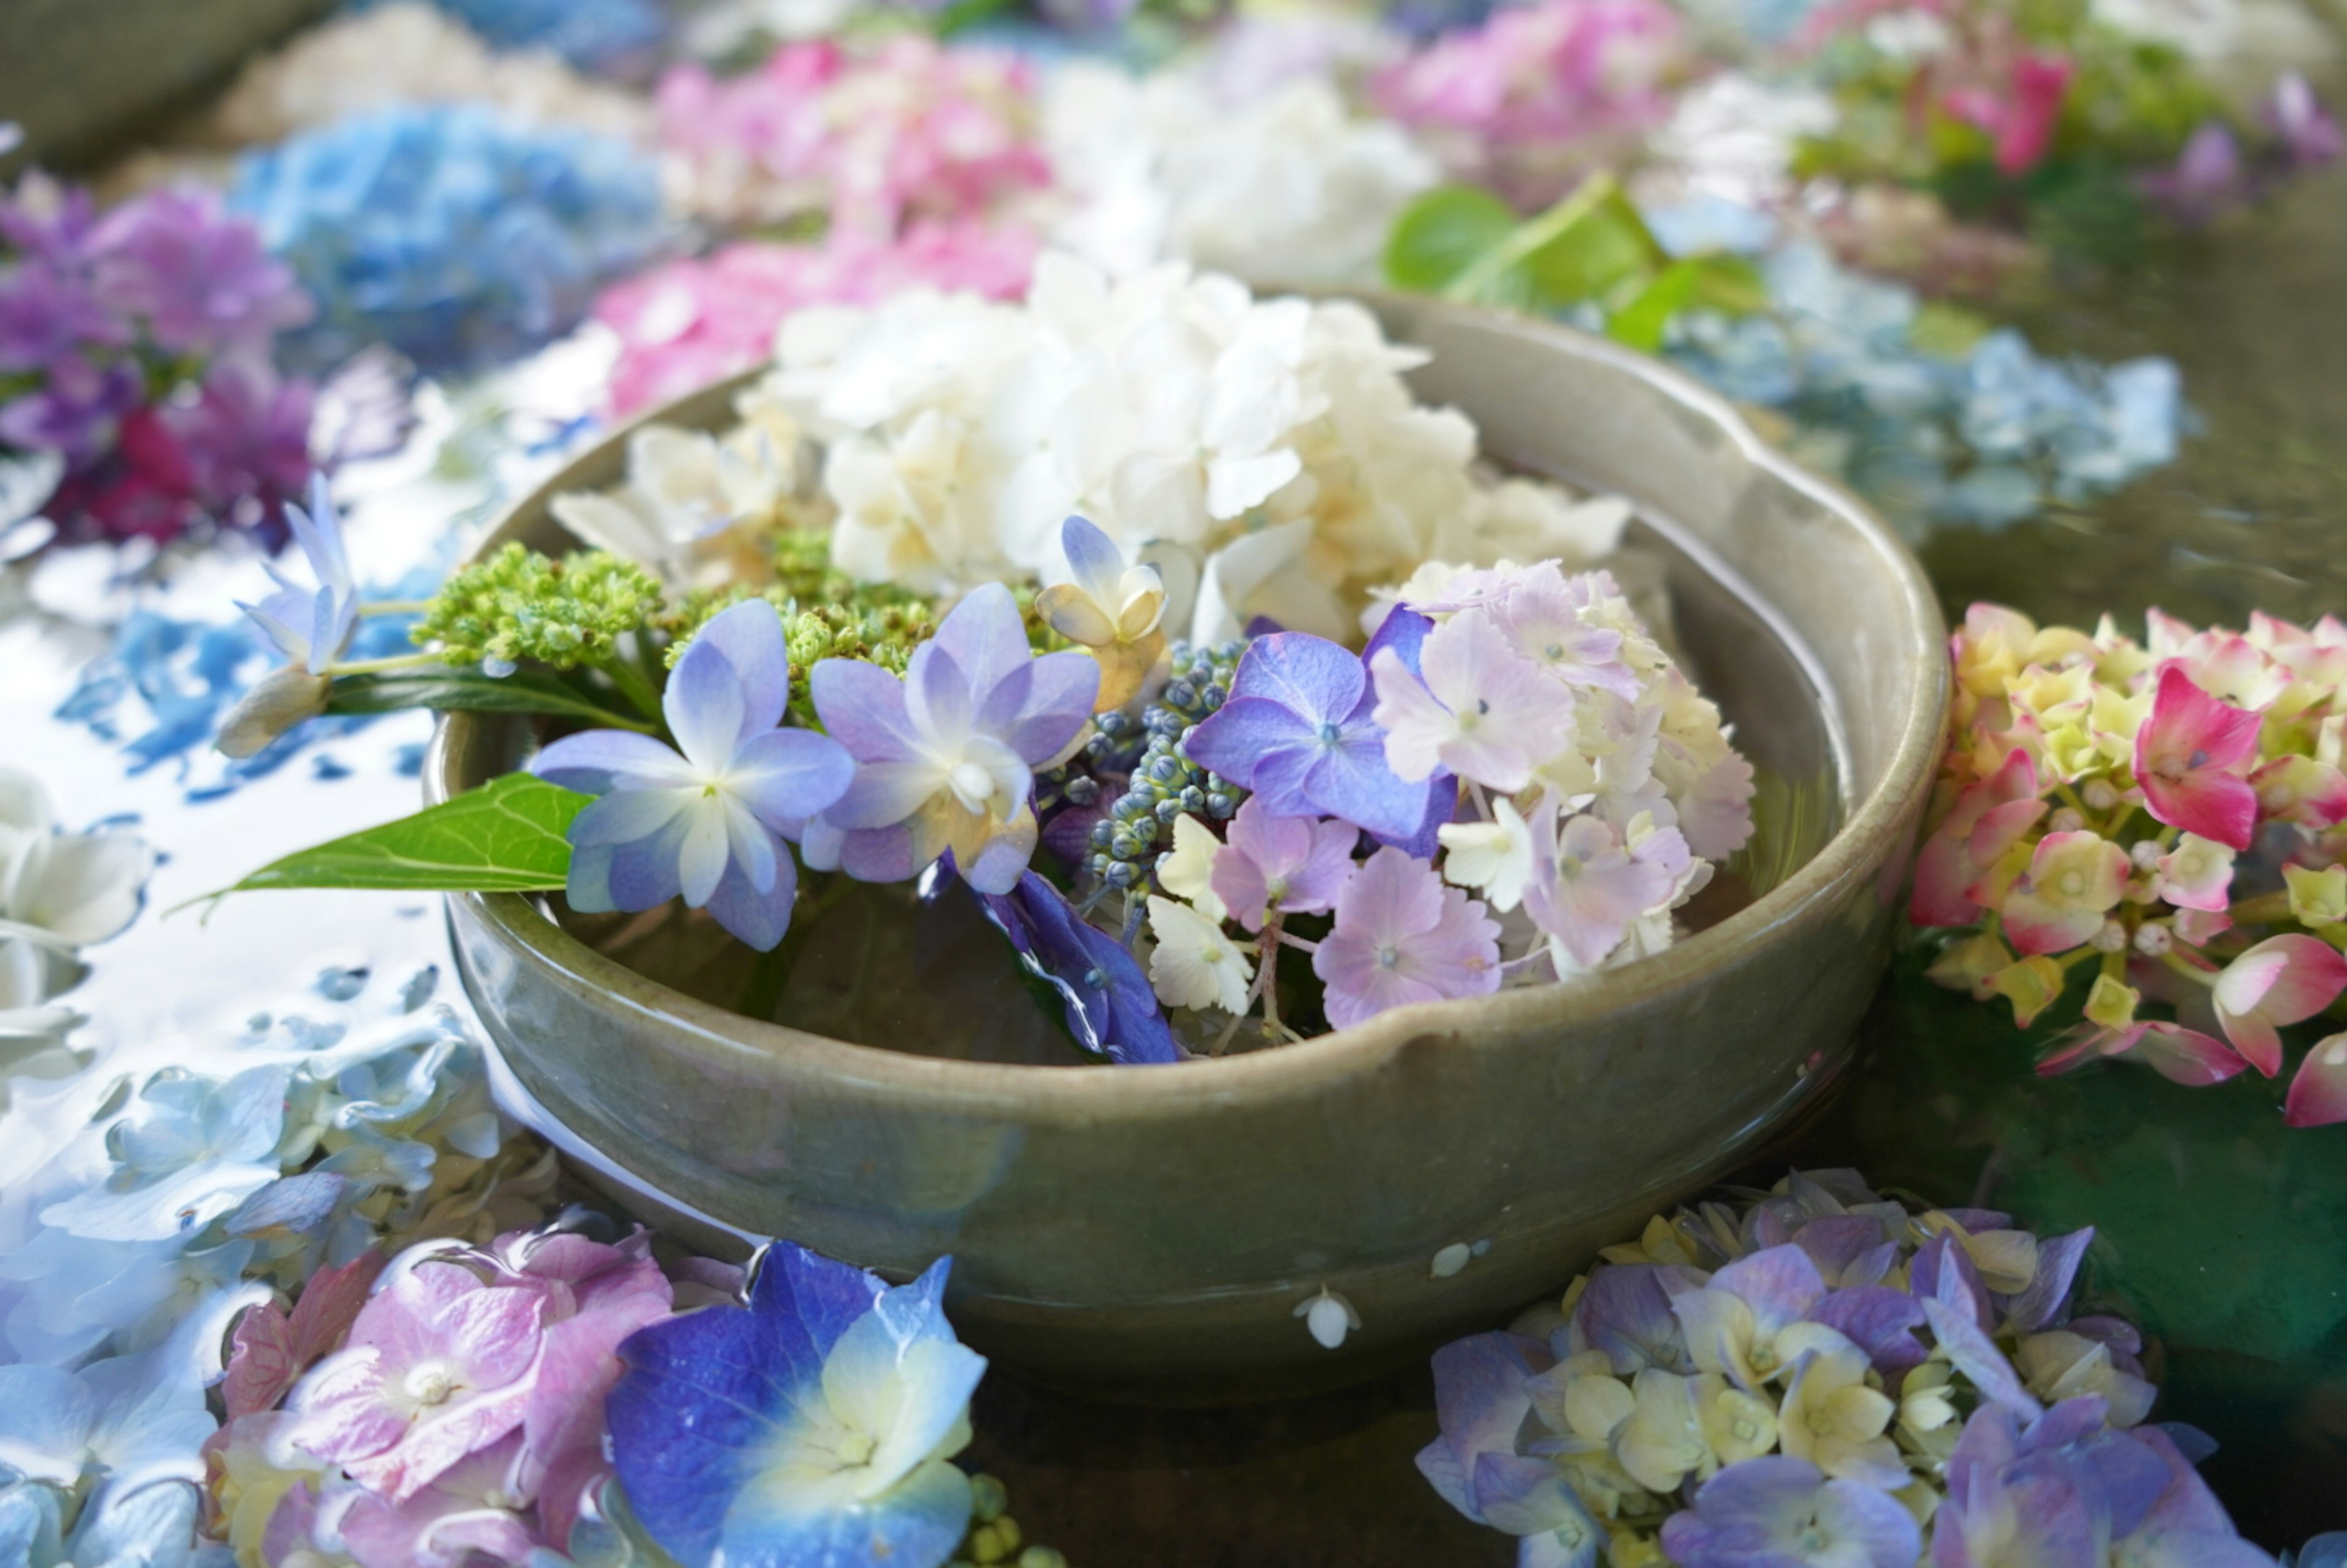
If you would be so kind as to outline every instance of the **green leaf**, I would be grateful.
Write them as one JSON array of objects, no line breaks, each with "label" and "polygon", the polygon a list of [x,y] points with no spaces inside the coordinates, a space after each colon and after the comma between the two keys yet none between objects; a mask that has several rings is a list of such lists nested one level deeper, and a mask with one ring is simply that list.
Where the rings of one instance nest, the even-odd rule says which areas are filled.
[{"label": "green leaf", "polygon": [[296,888],[511,892],[555,889],[565,886],[571,854],[566,830],[592,798],[552,784],[527,774],[512,774],[416,815],[306,849],[273,862],[210,897],[239,891]]},{"label": "green leaf", "polygon": [[330,686],[326,712],[364,714],[415,709],[451,712],[517,712],[582,718],[599,724],[644,731],[650,726],[602,706],[555,675],[526,670],[503,678],[489,677],[477,669],[432,667],[415,670],[336,677]]},{"label": "green leaf", "polygon": [[1683,261],[1673,264],[1645,287],[1631,302],[1611,316],[1606,324],[1607,336],[1647,354],[1660,349],[1668,323],[1694,299],[1701,278],[1697,263]]},{"label": "green leaf", "polygon": [[1460,274],[1503,242],[1518,227],[1515,214],[1500,198],[1476,188],[1450,186],[1432,190],[1410,204],[1398,219],[1388,242],[1384,260],[1388,280],[1398,289],[1430,293],[1442,292]]}]

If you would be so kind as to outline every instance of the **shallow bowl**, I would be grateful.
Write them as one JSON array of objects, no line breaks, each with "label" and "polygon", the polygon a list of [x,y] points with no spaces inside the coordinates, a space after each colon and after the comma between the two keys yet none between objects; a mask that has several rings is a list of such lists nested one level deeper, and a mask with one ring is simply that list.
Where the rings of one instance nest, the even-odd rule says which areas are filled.
[{"label": "shallow bowl", "polygon": [[[448,901],[464,980],[498,1050],[507,1101],[625,1204],[692,1232],[783,1236],[899,1278],[953,1253],[953,1317],[972,1344],[1044,1379],[1103,1397],[1190,1402],[1277,1394],[1368,1373],[1440,1336],[1491,1325],[1752,1154],[1823,1094],[1853,1053],[1855,1027],[1883,967],[1896,894],[1934,772],[1944,697],[1943,622],[1912,557],[1867,509],[1768,448],[1722,400],[1652,360],[1567,329],[1425,301],[1368,297],[1391,337],[1433,352],[1412,383],[1422,399],[1462,408],[1497,462],[1632,499],[1639,541],[1665,561],[1682,647],[1766,774],[1810,772],[1834,804],[1829,835],[1758,897],[1659,956],[1571,983],[1392,1010],[1363,1025],[1276,1050],[1154,1070],[1012,1065],[868,1048],[748,1018],[652,982],[574,938],[530,898],[463,895]],[[446,720],[425,778],[437,799],[515,766],[528,740],[514,720],[459,713]],[[624,477],[624,431],[588,453],[516,507],[494,539],[561,548],[548,498]],[[1337,1353],[1321,1348],[1296,1313],[1325,1286],[1348,1299],[1361,1321]],[[656,417],[715,429],[730,418],[732,384],[691,396]],[[1471,1261],[1438,1278],[1432,1260],[1458,1243]]]}]

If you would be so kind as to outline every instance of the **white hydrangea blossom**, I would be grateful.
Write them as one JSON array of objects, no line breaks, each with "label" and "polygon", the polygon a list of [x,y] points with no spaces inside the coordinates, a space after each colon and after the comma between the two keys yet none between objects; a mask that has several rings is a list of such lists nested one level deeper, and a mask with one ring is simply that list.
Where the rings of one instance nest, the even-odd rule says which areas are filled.
[{"label": "white hydrangea blossom", "polygon": [[1220,101],[1197,77],[1176,71],[1140,80],[1112,67],[1087,62],[1062,67],[1046,86],[1043,137],[1061,185],[1079,204],[1057,227],[1059,242],[1115,275],[1130,275],[1168,257],[1255,278],[1300,282],[1362,280],[1372,276],[1387,234],[1403,206],[1439,179],[1439,165],[1397,124],[1352,118],[1333,84],[1322,77],[1293,77],[1249,102]]},{"label": "white hydrangea blossom", "polygon": [[1553,485],[1480,478],[1474,428],[1459,412],[1419,405],[1401,376],[1427,356],[1387,341],[1372,315],[1349,301],[1257,300],[1235,279],[1170,262],[1118,282],[1081,259],[1047,253],[1023,304],[916,291],[877,306],[804,311],[784,323],[764,395],[825,447],[822,485],[837,509],[832,560],[850,575],[943,595],[988,580],[1030,581],[1056,569],[1061,520],[1081,513],[1133,557],[1157,566],[1167,588],[1167,634],[1220,640],[1258,616],[1334,639],[1352,637],[1370,587],[1405,578],[1431,558],[1469,564],[1553,558],[1581,566],[1611,549],[1625,513],[1615,504],[1577,506]]},{"label": "white hydrangea blossom", "polygon": [[744,533],[766,523],[792,494],[796,476],[799,427],[787,415],[753,395],[737,405],[743,422],[722,436],[659,424],[641,425],[628,439],[628,482],[612,490],[567,492],[554,497],[551,509],[565,528],[582,541],[634,561],[676,585],[719,586],[748,575],[753,581],[764,569],[762,547]]},{"label": "white hydrangea blossom", "polygon": [[77,833],[59,830],[41,782],[21,770],[0,766],[0,1072],[13,1071],[57,1043],[78,1019],[71,1010],[47,1003],[78,979],[77,948],[111,938],[135,919],[156,860],[152,849],[134,834],[107,827]]}]

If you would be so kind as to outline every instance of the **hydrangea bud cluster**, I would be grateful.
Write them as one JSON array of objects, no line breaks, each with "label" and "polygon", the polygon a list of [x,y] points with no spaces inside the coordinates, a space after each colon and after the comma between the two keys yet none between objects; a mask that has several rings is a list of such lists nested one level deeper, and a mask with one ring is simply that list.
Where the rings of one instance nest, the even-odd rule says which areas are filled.
[{"label": "hydrangea bud cluster", "polygon": [[[2311,630],[2257,614],[2246,633],[2192,627],[2153,610],[2144,643],[2120,635],[2107,619],[2093,632],[2037,625],[2006,608],[1975,605],[1954,638],[1951,743],[1910,906],[1916,925],[1970,932],[1949,945],[1931,972],[1942,984],[2009,1000],[2023,1028],[2058,1005],[2080,1007],[2080,1020],[2047,1043],[2038,1071],[2055,1074],[2106,1057],[2136,1060],[2186,1085],[2222,1082],[2250,1067],[2271,1079],[2286,1063],[2281,1029],[2323,1014],[2347,985],[2347,775],[2341,771],[2347,728],[2347,628],[2328,617]],[[2286,1099],[2286,1121],[2300,1127],[2347,1120],[2347,1034],[2328,1034],[2302,1058]]]},{"label": "hydrangea bud cluster", "polygon": [[2240,1538],[2193,1466],[2209,1444],[2190,1430],[2146,1424],[2156,1390],[2144,1376],[2141,1334],[2122,1318],[2082,1309],[2073,1297],[2093,1230],[2041,1239],[1990,1210],[1912,1208],[1870,1191],[1855,1171],[1794,1172],[1774,1188],[1654,1218],[1635,1244],[1614,1247],[1555,1304],[1534,1307],[1508,1330],[1455,1341],[1433,1358],[1441,1435],[1418,1456],[1420,1471],[1466,1516],[1523,1539],[1522,1563],[1730,1568],[1734,1564],[1844,1561],[1881,1568],[2023,1560],[2088,1561],[2072,1542],[2086,1521],[2101,1522],[2112,1562],[2163,1550],[2183,1563],[2245,1565],[2267,1560]]}]

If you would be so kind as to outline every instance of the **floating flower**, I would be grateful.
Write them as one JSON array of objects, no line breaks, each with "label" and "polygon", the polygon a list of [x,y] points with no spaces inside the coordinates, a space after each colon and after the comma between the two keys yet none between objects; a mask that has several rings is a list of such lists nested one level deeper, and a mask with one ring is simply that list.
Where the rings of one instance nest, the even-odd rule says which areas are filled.
[{"label": "floating flower", "polygon": [[2014,880],[1997,903],[2016,951],[2025,956],[2063,952],[2080,944],[2102,927],[2105,913],[2118,903],[2127,886],[2128,856],[2118,846],[2090,832],[2048,833],[2034,848],[2025,871]]},{"label": "floating flower", "polygon": [[1485,907],[1457,888],[1446,887],[1430,866],[1389,845],[1374,853],[1336,896],[1334,927],[1314,953],[1313,968],[1326,984],[1324,1000],[1331,1025],[1342,1029],[1406,1003],[1489,994],[1498,989],[1501,977],[1497,924],[1487,917]]},{"label": "floating flower", "polygon": [[2268,1078],[2279,1073],[2283,1055],[2277,1027],[2300,1022],[2327,1008],[2347,986],[2347,956],[2311,937],[2287,935],[2269,938],[2239,956],[2216,980],[2212,997],[2219,1022],[2234,1049]]},{"label": "floating flower", "polygon": [[331,671],[348,646],[358,622],[359,600],[338,516],[323,475],[312,479],[308,511],[289,504],[283,507],[286,522],[317,580],[315,589],[303,589],[289,580],[272,564],[269,571],[280,589],[258,606],[238,605],[290,662],[259,681],[223,719],[215,745],[224,754],[239,760],[253,756],[279,736],[325,710]]},{"label": "floating flower", "polygon": [[1177,1061],[1181,1054],[1157,1003],[1150,980],[1129,947],[1087,922],[1056,887],[1030,869],[1009,895],[980,895],[990,917],[1008,934],[1027,967],[1062,992],[1070,1033],[1085,1048],[1127,1064]]},{"label": "floating flower", "polygon": [[1151,979],[1158,995],[1171,1005],[1195,1008],[1215,1007],[1237,1016],[1248,1009],[1255,977],[1254,961],[1224,931],[1219,921],[1175,900],[1152,896],[1147,904],[1149,927],[1155,944],[1150,958]]},{"label": "floating flower", "polygon": [[1664,1526],[1662,1542],[1671,1561],[1693,1568],[1726,1568],[1727,1564],[1756,1560],[1833,1565],[1837,1568],[1911,1568],[1922,1553],[1921,1530],[1905,1506],[1887,1493],[1851,1481],[1829,1480],[1811,1462],[1794,1457],[1768,1456],[1752,1460],[1716,1475],[1696,1492],[1693,1510],[1674,1515]]},{"label": "floating flower", "polygon": [[1062,526],[1061,545],[1071,580],[1049,587],[1036,598],[1036,612],[1060,634],[1093,652],[1102,664],[1102,683],[1094,703],[1100,712],[1122,707],[1137,692],[1165,650],[1165,639],[1160,629],[1166,595],[1160,572],[1152,565],[1130,565],[1114,542],[1085,518],[1071,516]]},{"label": "floating flower", "polygon": [[34,1364],[0,1365],[0,1463],[26,1480],[74,1487],[94,1471],[126,1493],[149,1484],[170,1480],[195,1481],[202,1472],[196,1450],[216,1425],[205,1404],[196,1360],[185,1345],[166,1344],[132,1356],[105,1358],[71,1371]]},{"label": "floating flower", "polygon": [[2161,671],[2151,713],[2136,734],[2134,765],[2149,813],[2158,820],[2239,851],[2249,849],[2258,803],[2241,766],[2256,750],[2260,727],[2257,716],[2206,695],[2183,670],[2171,666]]},{"label": "floating flower", "polygon": [[761,1257],[745,1308],[720,1305],[651,1326],[620,1347],[626,1368],[608,1402],[612,1451],[630,1509],[662,1549],[683,1563],[886,1562],[902,1568],[935,1568],[951,1555],[972,1517],[971,1481],[948,1461],[969,1440],[968,1402],[987,1364],[956,1341],[940,1306],[948,1264],[941,1260],[912,1285],[893,1288],[871,1275],[780,1243]]},{"label": "floating flower", "polygon": [[1529,784],[1533,768],[1563,748],[1571,732],[1575,711],[1569,691],[1531,661],[1520,656],[1499,628],[1481,615],[1459,615],[1436,627],[1425,639],[1414,673],[1392,648],[1378,651],[1371,662],[1378,700],[1371,716],[1386,730],[1386,757],[1397,776],[1415,784],[1443,769],[1491,790],[1511,794]]},{"label": "floating flower", "polygon": [[704,625],[673,671],[662,704],[678,749],[633,733],[604,729],[567,737],[545,748],[531,764],[538,776],[600,796],[574,820],[568,833],[574,846],[567,893],[574,908],[644,910],[681,895],[691,907],[706,907],[730,932],[763,951],[774,948],[787,928],[796,889],[796,866],[784,837],[841,797],[852,776],[854,761],[835,741],[812,731],[777,728],[787,700],[788,667],[777,611],[762,600],[728,609]]},{"label": "floating flower", "polygon": [[2330,1125],[2347,1120],[2347,1032],[2326,1036],[2311,1049],[2292,1081],[2285,1103],[2285,1122],[2292,1127]]},{"label": "floating flower", "polygon": [[1272,914],[1326,912],[1333,908],[1353,870],[1353,855],[1359,832],[1348,824],[1275,815],[1256,795],[1240,805],[1212,863],[1212,887],[1218,903],[1248,931],[1260,930]]},{"label": "floating flower", "polygon": [[1684,839],[1673,829],[1651,834],[1633,848],[1605,821],[1590,815],[1560,815],[1552,797],[1530,820],[1531,873],[1523,895],[1525,907],[1548,940],[1560,976],[1596,968],[1615,952],[1633,927],[1658,908],[1668,907],[1688,863]]},{"label": "floating flower", "polygon": [[897,880],[916,875],[949,849],[961,874],[981,893],[1008,893],[1026,867],[1039,832],[1030,802],[1034,769],[1060,756],[1076,740],[1093,710],[1101,667],[1081,651],[1033,656],[1010,590],[990,583],[969,594],[912,655],[901,680],[872,664],[825,659],[812,671],[812,698],[827,731],[845,745],[857,765],[846,793],[808,828],[806,853],[866,881]]},{"label": "floating flower", "polygon": [[1332,641],[1305,633],[1280,633],[1256,639],[1241,660],[1229,699],[1192,733],[1186,746],[1192,759],[1255,793],[1277,816],[1336,817],[1386,838],[1405,838],[1416,833],[1428,814],[1429,792],[1425,778],[1414,784],[1398,776],[1387,760],[1385,733],[1372,716],[1377,700],[1360,660]]}]

